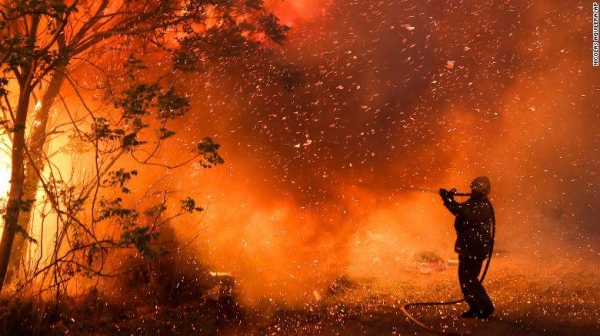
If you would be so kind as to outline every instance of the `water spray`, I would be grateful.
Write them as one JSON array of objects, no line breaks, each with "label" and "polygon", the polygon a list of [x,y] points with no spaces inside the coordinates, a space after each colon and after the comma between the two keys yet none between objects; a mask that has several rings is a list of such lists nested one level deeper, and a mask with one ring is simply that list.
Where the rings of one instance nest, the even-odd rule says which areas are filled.
[{"label": "water spray", "polygon": [[[400,191],[411,192],[432,193],[439,194],[439,189],[417,187],[416,187],[409,186],[411,187],[401,187],[395,188]],[[459,193],[455,187],[448,191],[454,196],[465,197],[469,197],[473,194],[469,193]]]}]

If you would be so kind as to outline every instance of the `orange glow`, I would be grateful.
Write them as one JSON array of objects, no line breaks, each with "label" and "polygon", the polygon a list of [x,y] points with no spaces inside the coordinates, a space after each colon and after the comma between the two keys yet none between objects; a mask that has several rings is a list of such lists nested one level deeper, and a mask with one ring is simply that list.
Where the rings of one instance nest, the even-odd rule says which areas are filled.
[{"label": "orange glow", "polygon": [[[520,253],[524,248],[550,254],[558,246],[569,245],[574,234],[560,235],[567,227],[592,226],[598,182],[598,135],[594,127],[597,117],[585,115],[599,106],[588,97],[597,94],[596,79],[582,70],[581,46],[571,38],[589,22],[574,19],[567,25],[547,25],[546,9],[523,7],[523,22],[548,30],[535,36],[514,23],[515,12],[507,3],[503,10],[473,3],[473,16],[465,19],[461,9],[445,8],[442,3],[394,7],[396,3],[377,2],[378,12],[366,12],[367,2],[355,1],[350,8],[335,0],[267,1],[267,5],[299,39],[282,48],[284,56],[264,74],[260,64],[251,70],[221,70],[219,64],[205,72],[179,75],[172,82],[192,99],[193,112],[175,126],[179,137],[157,154],[166,162],[180,161],[200,138],[208,134],[221,144],[226,164],[209,170],[193,165],[171,170],[144,168],[128,160],[122,166],[140,168],[140,176],[134,180],[132,199],[140,200],[148,191],[175,190],[175,196],[191,196],[207,211],[202,215],[172,222],[178,240],[213,271],[233,274],[242,302],[255,305],[268,300],[294,305],[316,300],[336,278],[348,275],[386,281],[406,277],[407,270],[415,268],[415,253],[432,250],[446,260],[455,257],[453,220],[434,191],[441,187],[467,192],[470,179],[487,174],[492,180],[492,199],[498,216],[498,247]],[[292,63],[306,83],[288,91],[280,84],[278,65]],[[332,28],[335,17],[320,25],[334,5],[345,21]],[[430,194],[406,189],[412,186],[430,189]],[[505,36],[503,20],[514,26]],[[81,161],[76,174],[84,175],[85,165]],[[471,23],[470,19],[482,21],[486,29]],[[544,51],[531,51],[545,41]],[[67,156],[54,159],[69,161]]]},{"label": "orange glow", "polygon": [[[528,61],[513,79],[506,75],[514,64],[496,59],[496,44],[488,44],[478,31],[449,29],[457,25],[455,17],[441,15],[441,23],[423,15],[420,22],[409,21],[411,29],[399,29],[415,13],[404,7],[407,16],[365,28],[340,24],[340,31],[348,30],[348,40],[322,38],[316,43],[303,39],[298,59],[321,71],[316,76],[303,68],[311,86],[263,102],[255,96],[269,96],[271,91],[249,90],[245,98],[258,101],[252,110],[246,102],[237,104],[230,99],[241,92],[211,91],[210,102],[199,99],[195,103],[216,106],[226,100],[228,116],[206,127],[222,142],[226,166],[215,170],[194,172],[192,179],[172,183],[191,190],[199,190],[208,211],[197,227],[184,225],[177,230],[184,241],[200,230],[203,238],[194,244],[200,258],[219,271],[231,273],[239,280],[239,290],[245,302],[256,303],[267,297],[294,305],[315,299],[314,290],[322,294],[333,280],[344,275],[374,278],[383,281],[405,278],[408,270],[415,269],[414,255],[422,251],[433,251],[445,259],[454,259],[452,217],[444,208],[437,194],[402,191],[403,186],[431,188],[454,187],[466,192],[471,178],[485,174],[493,180],[491,198],[497,213],[498,225],[497,248],[506,250],[548,253],[574,238],[556,235],[564,229],[561,221],[574,221],[576,212],[567,205],[571,196],[583,207],[591,206],[586,179],[599,182],[593,171],[572,174],[571,166],[592,164],[599,154],[590,133],[574,115],[588,109],[591,82],[568,65],[580,65],[581,54],[554,51],[562,57],[554,67],[547,63],[531,74],[530,49],[513,50],[515,43],[502,34],[503,48]],[[330,5],[327,1],[272,2],[273,7],[287,25],[296,25],[298,36],[307,30],[320,28],[297,24],[319,18],[320,10]],[[552,32],[552,39],[565,48],[576,48],[576,42],[568,42],[569,30]],[[383,131],[372,124],[392,130],[371,147],[368,136],[375,137]],[[377,41],[388,34],[392,36],[387,43],[364,46],[354,41]],[[432,42],[419,40],[430,33],[438,38],[435,49],[426,49]],[[488,17],[498,16],[494,8],[474,6]],[[522,45],[534,44],[540,36],[523,35]],[[435,52],[455,48],[457,56],[441,57]],[[387,57],[391,59],[384,68],[376,62]],[[337,127],[339,119],[349,119],[344,128]],[[576,158],[583,149],[593,157]],[[371,19],[371,15],[356,15],[349,18]],[[548,78],[567,78],[559,85]],[[466,46],[454,46],[472,39],[477,40]],[[378,108],[387,118],[376,119]],[[296,105],[286,107],[286,97]],[[397,101],[409,101],[403,105],[391,105]],[[592,219],[580,216],[581,223]],[[423,33],[429,23],[432,30]],[[306,118],[295,117],[305,112]],[[250,110],[258,116],[245,114]],[[418,38],[410,34],[425,34]]]},{"label": "orange glow", "polygon": [[328,8],[333,5],[334,0],[299,0],[289,1],[271,0],[266,2],[266,7],[272,10],[275,15],[280,18],[281,23],[293,28],[297,24],[304,23],[308,23],[314,20],[324,17]]},{"label": "orange glow", "polygon": [[[10,150],[9,143],[6,135],[3,135],[0,139],[0,206],[2,208],[6,205],[6,201],[8,193],[10,186],[11,174],[10,165],[11,167]],[[0,219],[2,225],[0,228],[0,235],[3,230],[3,220]]]}]

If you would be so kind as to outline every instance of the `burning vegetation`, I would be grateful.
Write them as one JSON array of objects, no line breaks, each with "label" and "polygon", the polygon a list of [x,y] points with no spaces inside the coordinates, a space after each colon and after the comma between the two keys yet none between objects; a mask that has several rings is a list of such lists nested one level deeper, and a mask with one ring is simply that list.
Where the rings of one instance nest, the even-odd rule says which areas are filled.
[{"label": "burning vegetation", "polygon": [[5,333],[73,333],[288,334],[402,334],[420,331],[401,315],[400,307],[408,302],[459,298],[452,220],[436,194],[440,186],[466,189],[473,176],[488,175],[492,180],[498,235],[486,287],[498,307],[490,321],[463,321],[452,307],[417,311],[418,317],[443,332],[523,333],[598,332],[598,192],[599,136],[592,126],[598,123],[600,106],[596,68],[591,67],[588,47],[591,4],[583,2],[524,1],[459,2],[306,0],[300,1],[227,0],[87,1],[18,1],[0,1],[0,187],[3,215],[0,251],[1,329]]}]

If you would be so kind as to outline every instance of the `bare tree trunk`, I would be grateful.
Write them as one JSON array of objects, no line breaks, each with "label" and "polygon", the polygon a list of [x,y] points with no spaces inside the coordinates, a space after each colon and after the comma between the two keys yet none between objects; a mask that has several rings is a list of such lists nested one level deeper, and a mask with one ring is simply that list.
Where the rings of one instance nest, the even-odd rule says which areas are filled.
[{"label": "bare tree trunk", "polygon": [[[47,134],[47,127],[50,110],[55,99],[58,95],[65,79],[64,73],[66,65],[59,65],[54,73],[52,78],[41,100],[41,107],[35,112],[29,137],[29,158],[26,158],[27,165],[24,167],[25,174],[22,199],[26,201],[35,199],[40,181],[39,173],[43,171],[45,164],[44,150],[48,147],[46,142]],[[18,234],[14,239],[7,276],[8,280],[17,273],[26,255],[28,244],[25,234]],[[28,211],[22,211],[19,216],[18,225],[23,228],[25,233],[31,235],[31,222],[34,206]]]},{"label": "bare tree trunk", "polygon": [[9,196],[4,220],[5,224],[0,243],[0,291],[1,291],[6,277],[13,243],[18,227],[18,221],[22,206],[23,200],[24,167],[25,139],[25,127],[30,101],[31,87],[22,82],[14,126],[12,153],[12,167]]}]

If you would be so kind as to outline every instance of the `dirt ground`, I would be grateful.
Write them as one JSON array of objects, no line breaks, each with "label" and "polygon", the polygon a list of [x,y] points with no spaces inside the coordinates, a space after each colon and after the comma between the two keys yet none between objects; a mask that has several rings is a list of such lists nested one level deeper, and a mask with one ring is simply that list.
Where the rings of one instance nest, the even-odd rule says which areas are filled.
[{"label": "dirt ground", "polygon": [[[440,267],[415,263],[401,279],[376,280],[372,278],[354,278],[344,277],[336,281],[320,299],[296,308],[282,307],[269,302],[253,307],[243,307],[231,299],[212,300],[204,299],[172,307],[147,307],[125,310],[118,315],[98,321],[61,322],[52,326],[51,334],[69,334],[204,335],[424,335],[432,334],[413,323],[401,312],[401,307],[409,302],[444,301],[460,298],[456,277],[456,266],[451,264]],[[458,316],[466,309],[464,303],[456,305],[412,308],[411,313],[425,324],[443,333],[481,335],[600,335],[600,275],[598,254],[591,253],[585,258],[578,257],[555,259],[547,256],[531,260],[523,260],[516,255],[501,251],[494,256],[485,283],[486,287],[496,306],[496,312],[487,320],[462,319]]]}]

